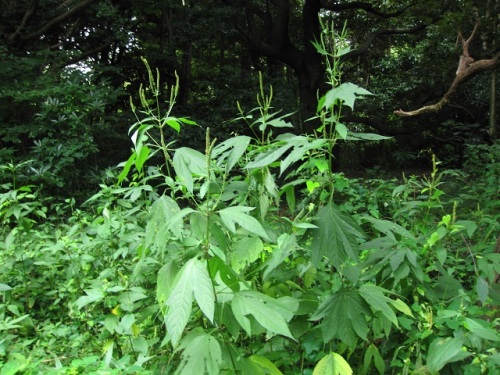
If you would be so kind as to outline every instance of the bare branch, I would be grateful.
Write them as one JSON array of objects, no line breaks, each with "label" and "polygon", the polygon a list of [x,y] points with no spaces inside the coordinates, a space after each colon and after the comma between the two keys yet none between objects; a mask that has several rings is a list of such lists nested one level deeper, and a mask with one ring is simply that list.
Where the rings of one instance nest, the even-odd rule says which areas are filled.
[{"label": "bare branch", "polygon": [[461,32],[458,33],[457,45],[459,41],[461,42],[463,51],[461,57],[460,55],[459,64],[456,73],[457,74],[464,70],[471,64],[475,61],[470,55],[469,52],[469,46],[471,42],[474,37],[479,26],[479,21],[477,21],[473,30],[469,38],[465,41]]},{"label": "bare branch", "polygon": [[[72,8],[49,21],[42,26],[36,31],[30,34],[21,36],[18,38],[24,41],[34,39],[40,36],[56,25],[64,21],[78,12],[84,8],[95,2],[97,0],[85,0],[75,5],[73,8]],[[15,39],[12,39],[12,36],[9,36],[9,41],[14,43]]]},{"label": "bare branch", "polygon": [[458,72],[449,89],[437,103],[423,107],[413,111],[406,111],[398,110],[394,111],[395,114],[402,117],[416,116],[425,113],[439,111],[442,107],[448,103],[450,98],[457,92],[459,87],[465,82],[480,73],[498,68],[500,65],[500,52],[497,55],[490,59],[483,59],[472,63],[462,71]]},{"label": "bare branch", "polygon": [[368,35],[363,43],[357,48],[353,50],[342,56],[342,60],[347,60],[352,59],[358,57],[362,55],[368,51],[372,44],[376,39],[386,35],[390,35],[405,34],[415,33],[419,31],[423,30],[429,25],[423,24],[406,29],[387,29],[379,30],[375,31]]},{"label": "bare branch", "polygon": [[28,8],[23,17],[20,24],[15,31],[15,32],[9,35],[8,38],[9,43],[13,42],[21,33],[27,22],[33,15],[37,9],[39,1],[38,0],[34,0],[30,7]]}]

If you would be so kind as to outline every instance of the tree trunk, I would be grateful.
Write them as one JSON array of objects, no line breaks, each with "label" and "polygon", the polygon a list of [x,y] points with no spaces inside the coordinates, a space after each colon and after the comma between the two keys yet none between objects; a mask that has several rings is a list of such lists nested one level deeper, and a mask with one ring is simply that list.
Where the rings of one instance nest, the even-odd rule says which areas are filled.
[{"label": "tree trunk", "polygon": [[[319,20],[319,13],[321,9],[321,4],[319,0],[306,0],[303,9],[303,25],[304,35],[303,39],[304,53],[303,63],[295,69],[299,80],[300,100],[300,116],[304,121],[316,115],[318,91],[324,80],[324,69],[322,57],[316,50],[312,42],[319,40],[321,31]],[[312,133],[319,125],[317,121],[305,121],[300,128],[300,132]]]},{"label": "tree trunk", "polygon": [[490,97],[490,101],[489,108],[490,106],[489,121],[489,134],[492,141],[496,141],[499,137],[499,133],[497,117],[497,102],[496,93],[497,95],[496,83],[497,77],[496,70],[493,70],[491,76]]}]

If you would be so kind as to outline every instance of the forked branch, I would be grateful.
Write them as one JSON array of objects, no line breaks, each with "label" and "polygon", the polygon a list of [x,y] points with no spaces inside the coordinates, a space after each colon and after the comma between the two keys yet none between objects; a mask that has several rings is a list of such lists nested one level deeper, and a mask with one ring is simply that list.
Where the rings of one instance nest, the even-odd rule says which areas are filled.
[{"label": "forked branch", "polygon": [[424,106],[417,110],[411,111],[396,110],[394,113],[399,116],[404,117],[414,116],[430,112],[435,112],[441,110],[443,106],[447,104],[452,96],[457,92],[459,87],[465,82],[480,73],[486,71],[495,69],[500,66],[500,52],[490,59],[484,59],[476,61],[469,55],[469,45],[476,33],[479,25],[477,22],[470,36],[466,41],[460,32],[456,43],[461,42],[463,50],[455,77],[451,85],[448,90],[438,102],[432,105]]}]

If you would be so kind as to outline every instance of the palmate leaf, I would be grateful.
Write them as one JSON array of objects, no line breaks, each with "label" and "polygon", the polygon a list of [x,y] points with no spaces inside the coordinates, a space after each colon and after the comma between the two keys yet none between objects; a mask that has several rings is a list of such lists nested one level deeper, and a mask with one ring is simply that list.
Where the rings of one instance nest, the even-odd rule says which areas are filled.
[{"label": "palmate leaf", "polygon": [[313,375],[352,375],[353,371],[347,361],[340,355],[336,353],[331,352],[320,360],[315,367],[313,371]]},{"label": "palmate leaf", "polygon": [[281,335],[294,339],[288,327],[287,322],[293,317],[294,313],[298,306],[298,301],[295,305],[292,300],[287,298],[286,303],[255,291],[243,291],[234,294],[231,304],[232,311],[236,319],[243,329],[250,335],[252,334],[250,320],[245,316],[252,315],[258,323],[272,333]]},{"label": "palmate leaf", "polygon": [[213,158],[217,158],[217,164],[220,166],[224,166],[226,174],[230,172],[246,151],[249,144],[251,140],[251,138],[247,136],[236,136],[238,137],[233,137],[219,144],[213,149],[211,154]]},{"label": "palmate leaf", "polygon": [[334,338],[342,341],[352,348],[355,347],[358,337],[366,341],[368,332],[369,331],[366,317],[372,315],[370,310],[366,303],[361,297],[357,291],[343,288],[329,296],[323,301],[310,319],[314,321],[322,319],[321,325],[324,341],[327,342]]},{"label": "palmate leaf", "polygon": [[351,260],[357,260],[358,256],[358,238],[363,238],[365,235],[360,227],[351,217],[337,209],[331,201],[319,210],[314,224],[319,228],[313,231],[312,256],[313,263],[317,266],[324,256],[329,259],[337,269],[344,263]]},{"label": "palmate leaf", "polygon": [[398,327],[398,323],[397,318],[393,310],[388,304],[393,302],[390,298],[385,296],[383,292],[389,292],[383,288],[377,286],[372,284],[364,284],[359,288],[359,293],[362,297],[374,311],[379,311],[397,327]]},{"label": "palmate leaf", "polygon": [[284,173],[289,166],[298,161],[302,159],[310,150],[315,149],[319,149],[326,143],[326,139],[315,139],[311,141],[309,137],[301,136],[297,136],[289,137],[288,136],[280,138],[285,140],[287,144],[293,146],[292,150],[280,164],[280,176]]},{"label": "palmate leaf", "polygon": [[183,350],[178,368],[176,369],[175,374],[184,375],[203,374],[216,375],[220,373],[220,365],[222,361],[222,352],[219,342],[212,336],[197,329],[188,334],[180,343],[179,350]]},{"label": "palmate leaf", "polygon": [[205,261],[201,261],[196,258],[191,258],[178,272],[174,286],[171,293],[166,302],[168,309],[165,320],[168,335],[173,346],[177,345],[188,322],[191,314],[192,309],[193,295],[197,303],[202,311],[209,320],[213,321],[215,305],[215,297],[213,289],[212,282],[208,273]]},{"label": "palmate leaf", "polygon": [[234,233],[236,232],[236,228],[235,224],[239,225],[244,229],[250,232],[258,235],[268,240],[268,235],[260,223],[253,217],[247,213],[254,209],[253,207],[241,206],[232,206],[234,207],[229,207],[219,210],[218,212],[223,222],[230,231]]}]

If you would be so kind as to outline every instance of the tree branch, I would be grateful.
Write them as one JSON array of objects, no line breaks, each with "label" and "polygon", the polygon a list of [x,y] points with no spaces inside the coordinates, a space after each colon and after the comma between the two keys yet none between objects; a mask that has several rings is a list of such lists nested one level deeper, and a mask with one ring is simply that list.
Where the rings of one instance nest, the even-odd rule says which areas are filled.
[{"label": "tree branch", "polygon": [[469,38],[465,41],[461,32],[458,33],[457,42],[457,46],[459,41],[461,42],[463,51],[461,57],[460,55],[459,64],[456,73],[457,74],[466,69],[470,64],[474,62],[474,59],[470,56],[469,51],[469,46],[476,33],[479,26],[479,21],[477,21],[473,30]]},{"label": "tree branch", "polygon": [[322,8],[337,12],[348,10],[357,10],[359,9],[385,19],[397,17],[404,13],[407,10],[412,7],[429,1],[430,0],[424,0],[419,2],[413,3],[403,7],[399,10],[391,13],[386,13],[379,10],[375,8],[372,4],[360,1],[353,1],[345,3],[340,3],[334,0],[323,0],[321,2]]},{"label": "tree branch", "polygon": [[58,63],[58,66],[66,66],[74,64],[79,62],[85,59],[90,56],[102,51],[109,47],[114,41],[114,39],[109,39],[102,44],[92,49],[86,51],[81,54],[66,61],[59,65]]},{"label": "tree branch", "polygon": [[398,116],[405,117],[414,116],[429,112],[434,112],[439,111],[442,107],[448,103],[450,98],[456,93],[461,84],[472,78],[481,72],[495,69],[500,67],[500,52],[497,55],[490,59],[484,59],[472,63],[462,71],[458,72],[449,89],[437,103],[431,105],[425,106],[413,111],[407,111],[397,110],[393,112]]},{"label": "tree branch", "polygon": [[9,43],[11,43],[20,35],[22,30],[25,26],[27,22],[33,15],[36,11],[38,7],[38,0],[34,0],[30,7],[28,8],[23,17],[20,24],[17,28],[14,33],[10,34],[7,39]]},{"label": "tree branch", "polygon": [[378,30],[369,34],[363,43],[357,48],[353,50],[342,56],[342,60],[344,61],[358,57],[362,55],[368,51],[372,44],[376,39],[386,35],[391,35],[404,34],[415,33],[419,31],[423,30],[429,25],[425,24],[421,24],[407,29],[390,29]]},{"label": "tree branch", "polygon": [[37,38],[46,32],[53,27],[69,18],[84,8],[95,2],[97,0],[85,0],[75,5],[73,8],[72,8],[49,21],[42,26],[36,31],[26,35],[21,35],[14,33],[8,36],[7,40],[11,43],[13,43],[18,39],[25,41]]}]

